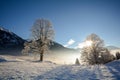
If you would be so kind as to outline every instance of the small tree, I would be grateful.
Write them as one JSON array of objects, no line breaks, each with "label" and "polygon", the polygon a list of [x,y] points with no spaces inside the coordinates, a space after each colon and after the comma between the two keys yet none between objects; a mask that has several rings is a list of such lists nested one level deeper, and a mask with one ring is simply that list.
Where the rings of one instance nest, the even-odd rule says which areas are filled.
[{"label": "small tree", "polygon": [[85,42],[89,41],[92,43],[88,45],[90,46],[86,46],[82,48],[81,55],[82,62],[84,63],[84,62],[88,64],[98,64],[107,62],[111,60],[110,53],[111,52],[107,51],[109,50],[104,47],[104,41],[102,39],[101,40],[99,36],[95,34],[93,34],[89,35],[86,39]]},{"label": "small tree", "polygon": [[[43,54],[47,51],[49,50],[49,45],[52,45],[50,44],[54,37],[54,29],[53,31],[52,26],[49,20],[42,19],[38,19],[38,21],[37,19],[33,25],[32,30],[31,28],[32,36],[32,41],[28,43],[30,44],[27,45],[30,49],[28,50],[32,52],[33,53],[41,55],[40,56],[40,61],[43,61]],[[26,49],[26,47],[25,45],[25,49]],[[27,50],[23,50],[24,51],[25,51]]]},{"label": "small tree", "polygon": [[80,63],[77,57],[75,63],[76,65],[80,65]]}]

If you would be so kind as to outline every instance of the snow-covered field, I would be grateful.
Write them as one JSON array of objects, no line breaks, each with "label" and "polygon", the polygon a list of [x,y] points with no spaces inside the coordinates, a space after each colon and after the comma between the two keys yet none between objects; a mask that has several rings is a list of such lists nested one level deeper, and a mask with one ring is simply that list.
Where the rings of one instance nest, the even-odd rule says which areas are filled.
[{"label": "snow-covered field", "polygon": [[49,61],[45,61],[40,63],[41,62],[37,62],[33,61],[26,57],[20,57],[10,56],[6,56],[0,55],[0,80],[120,80],[120,60],[111,62],[105,65],[96,65],[92,66],[86,65],[88,66],[82,65],[62,65],[53,63]]}]

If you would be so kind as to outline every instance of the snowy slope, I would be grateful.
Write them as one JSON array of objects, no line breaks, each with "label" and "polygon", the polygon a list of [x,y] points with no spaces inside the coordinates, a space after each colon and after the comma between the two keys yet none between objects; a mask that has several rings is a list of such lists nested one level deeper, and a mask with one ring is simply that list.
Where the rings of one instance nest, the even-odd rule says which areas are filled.
[{"label": "snowy slope", "polygon": [[93,66],[79,65],[61,65],[55,64],[51,62],[47,61],[45,61],[41,63],[28,60],[29,59],[24,57],[7,56],[2,56],[3,58],[7,60],[7,62],[0,62],[0,80],[119,80],[120,78],[120,60],[116,61],[114,61],[105,65],[97,65]]}]

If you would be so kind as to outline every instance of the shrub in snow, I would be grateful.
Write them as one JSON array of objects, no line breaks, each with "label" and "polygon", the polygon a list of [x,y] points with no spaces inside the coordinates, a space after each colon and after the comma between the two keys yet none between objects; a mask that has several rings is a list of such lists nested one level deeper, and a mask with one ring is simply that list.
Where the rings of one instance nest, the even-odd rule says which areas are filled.
[{"label": "shrub in snow", "polygon": [[116,59],[120,59],[120,52],[116,52]]},{"label": "shrub in snow", "polygon": [[80,63],[77,57],[75,63],[76,65],[80,65]]}]

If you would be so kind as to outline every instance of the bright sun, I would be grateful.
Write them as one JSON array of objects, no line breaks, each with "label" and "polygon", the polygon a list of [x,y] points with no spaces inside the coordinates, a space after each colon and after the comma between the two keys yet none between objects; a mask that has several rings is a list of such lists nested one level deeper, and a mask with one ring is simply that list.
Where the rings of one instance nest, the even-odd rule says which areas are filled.
[{"label": "bright sun", "polygon": [[86,41],[85,44],[86,42],[85,46],[91,46],[92,45],[92,41]]},{"label": "bright sun", "polygon": [[79,46],[79,48],[88,47],[92,45],[92,41],[86,41],[84,42],[79,44],[78,48]]}]

